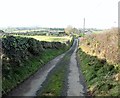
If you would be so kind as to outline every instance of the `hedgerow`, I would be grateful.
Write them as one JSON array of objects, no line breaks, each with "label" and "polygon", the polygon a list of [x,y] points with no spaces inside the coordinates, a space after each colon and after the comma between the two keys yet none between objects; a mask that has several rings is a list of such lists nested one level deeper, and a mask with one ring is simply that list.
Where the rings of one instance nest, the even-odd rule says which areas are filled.
[{"label": "hedgerow", "polygon": [[[68,46],[66,44],[58,42],[47,42],[43,41],[41,42],[33,38],[19,37],[18,35],[17,37],[13,36],[4,36],[2,39],[2,83],[3,81],[2,85],[3,89],[2,90],[3,94],[7,94],[5,93],[8,92],[16,86],[25,79],[31,75],[43,65],[51,59],[56,56],[62,53],[68,49]],[[45,59],[47,55],[48,54],[49,54],[50,57],[47,59]],[[46,55],[44,55],[45,53]],[[44,59],[46,60],[43,60]]]}]

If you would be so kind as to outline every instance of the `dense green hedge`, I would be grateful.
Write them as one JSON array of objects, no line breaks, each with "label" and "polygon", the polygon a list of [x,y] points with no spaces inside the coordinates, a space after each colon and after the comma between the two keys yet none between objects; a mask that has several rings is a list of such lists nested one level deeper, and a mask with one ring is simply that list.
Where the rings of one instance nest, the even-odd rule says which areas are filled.
[{"label": "dense green hedge", "polygon": [[2,89],[3,93],[4,94],[9,91],[22,81],[28,77],[35,72],[39,68],[51,59],[56,56],[62,53],[68,49],[68,46],[66,44],[58,42],[47,42],[43,41],[41,42],[35,39],[31,38],[20,37],[8,36],[4,36],[2,39],[2,52],[3,50],[2,57],[2,72],[3,90]]},{"label": "dense green hedge", "polygon": [[7,36],[3,38],[2,39],[3,55],[3,65],[7,65],[6,64],[9,60],[9,63],[12,63],[10,64],[15,63],[12,65],[18,66],[22,66],[21,64],[23,63],[20,63],[24,60],[27,60],[29,57],[36,56],[40,55],[43,50],[44,52],[44,49],[58,49],[66,47],[64,46],[66,45],[59,42],[52,42],[54,43],[46,42],[41,42],[32,38],[15,37],[13,36]]}]

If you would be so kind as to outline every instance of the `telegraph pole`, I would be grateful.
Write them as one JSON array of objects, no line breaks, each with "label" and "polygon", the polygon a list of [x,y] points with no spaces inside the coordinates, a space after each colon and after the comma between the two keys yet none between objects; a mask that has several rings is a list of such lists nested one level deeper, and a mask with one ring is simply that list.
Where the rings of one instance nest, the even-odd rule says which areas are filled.
[{"label": "telegraph pole", "polygon": [[83,35],[85,32],[85,19],[84,17],[83,28]]}]

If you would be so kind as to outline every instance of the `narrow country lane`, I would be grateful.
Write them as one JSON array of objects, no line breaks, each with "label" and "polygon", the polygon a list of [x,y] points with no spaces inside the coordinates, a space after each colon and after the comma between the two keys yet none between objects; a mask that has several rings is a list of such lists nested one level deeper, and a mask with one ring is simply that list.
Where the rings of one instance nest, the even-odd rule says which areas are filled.
[{"label": "narrow country lane", "polygon": [[50,73],[54,71],[54,69],[57,70],[58,66],[68,65],[66,66],[68,66],[66,72],[67,72],[65,80],[64,89],[62,92],[65,93],[60,95],[65,96],[85,96],[83,95],[87,92],[85,92],[85,87],[81,81],[83,81],[83,77],[79,67],[77,66],[79,66],[76,58],[76,53],[78,46],[78,39],[75,39],[73,44],[71,48],[65,53],[59,56],[52,60],[48,63],[41,69],[40,69],[32,76],[22,83],[12,91],[9,94],[9,96],[33,96],[33,97],[37,95],[37,91],[41,91],[44,87],[42,86],[46,85],[44,83],[46,82],[50,75],[53,75]]},{"label": "narrow country lane", "polygon": [[70,72],[68,78],[68,87],[67,96],[84,96],[85,90],[84,92],[84,87],[80,81],[80,79],[82,79],[82,77],[80,77],[80,75],[79,70],[80,70],[77,65],[78,64],[76,58],[76,53],[78,44],[78,40],[76,40],[77,45],[76,43],[75,49],[71,56],[70,61],[69,68]]},{"label": "narrow country lane", "polygon": [[10,93],[8,96],[36,96],[37,91],[41,88],[42,83],[46,80],[46,78],[49,73],[55,66],[57,62],[61,60],[61,58],[66,54],[63,54],[59,56],[54,59],[46,64],[43,68],[37,71],[34,75],[29,78],[15,89],[11,92]]}]

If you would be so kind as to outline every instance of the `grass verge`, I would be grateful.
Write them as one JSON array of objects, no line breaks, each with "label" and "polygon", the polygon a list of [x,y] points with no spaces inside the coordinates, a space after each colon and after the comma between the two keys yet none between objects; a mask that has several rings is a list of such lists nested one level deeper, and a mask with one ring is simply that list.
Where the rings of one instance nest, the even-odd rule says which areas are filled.
[{"label": "grass verge", "polygon": [[71,47],[73,48],[68,51],[67,52],[63,58],[56,64],[55,68],[53,68],[53,69],[49,74],[47,77],[46,81],[43,83],[42,88],[38,91],[37,96],[44,96],[42,97],[49,96],[57,96],[55,97],[60,96],[66,96],[67,86],[67,79],[69,71],[68,68],[69,70],[68,66],[69,67],[70,58],[72,54],[74,51],[75,45],[74,43],[74,46]]},{"label": "grass verge", "polygon": [[66,71],[66,65],[60,67],[56,70],[55,71],[52,76],[50,76],[48,80],[46,85],[45,85],[44,89],[40,94],[38,91],[38,96],[60,96],[61,94],[62,89],[63,91],[64,83],[64,79]]},{"label": "grass verge", "polygon": [[65,82],[66,80],[64,79],[67,79],[68,65],[68,63],[70,59],[70,57],[69,57],[66,55],[65,55],[60,62],[58,62],[56,66],[49,75],[48,77],[48,81],[47,79],[46,82],[43,86],[42,90],[37,92],[39,93],[36,95],[41,96],[61,96],[63,93],[64,88],[65,90]]},{"label": "grass verge", "polygon": [[120,81],[116,81],[113,76],[119,72],[119,68],[117,67],[112,66],[114,65],[110,65],[106,62],[107,61],[103,59],[99,59],[95,56],[91,56],[87,54],[80,49],[79,49],[78,53],[80,60],[80,66],[86,80],[87,85],[88,87],[88,91],[90,95],[95,96],[120,96],[119,88],[120,86]]},{"label": "grass verge", "polygon": [[11,78],[5,79],[3,77],[2,84],[3,89],[2,87],[3,92],[3,96],[5,94],[15,87],[27,78],[33,74],[45,64],[52,59],[57,56],[61,54],[67,50],[68,48],[64,49],[48,49],[44,50],[42,54],[39,56],[30,58],[30,59],[24,62],[24,66],[19,67],[17,71],[16,69],[16,72],[8,74],[10,75],[8,76]]}]

